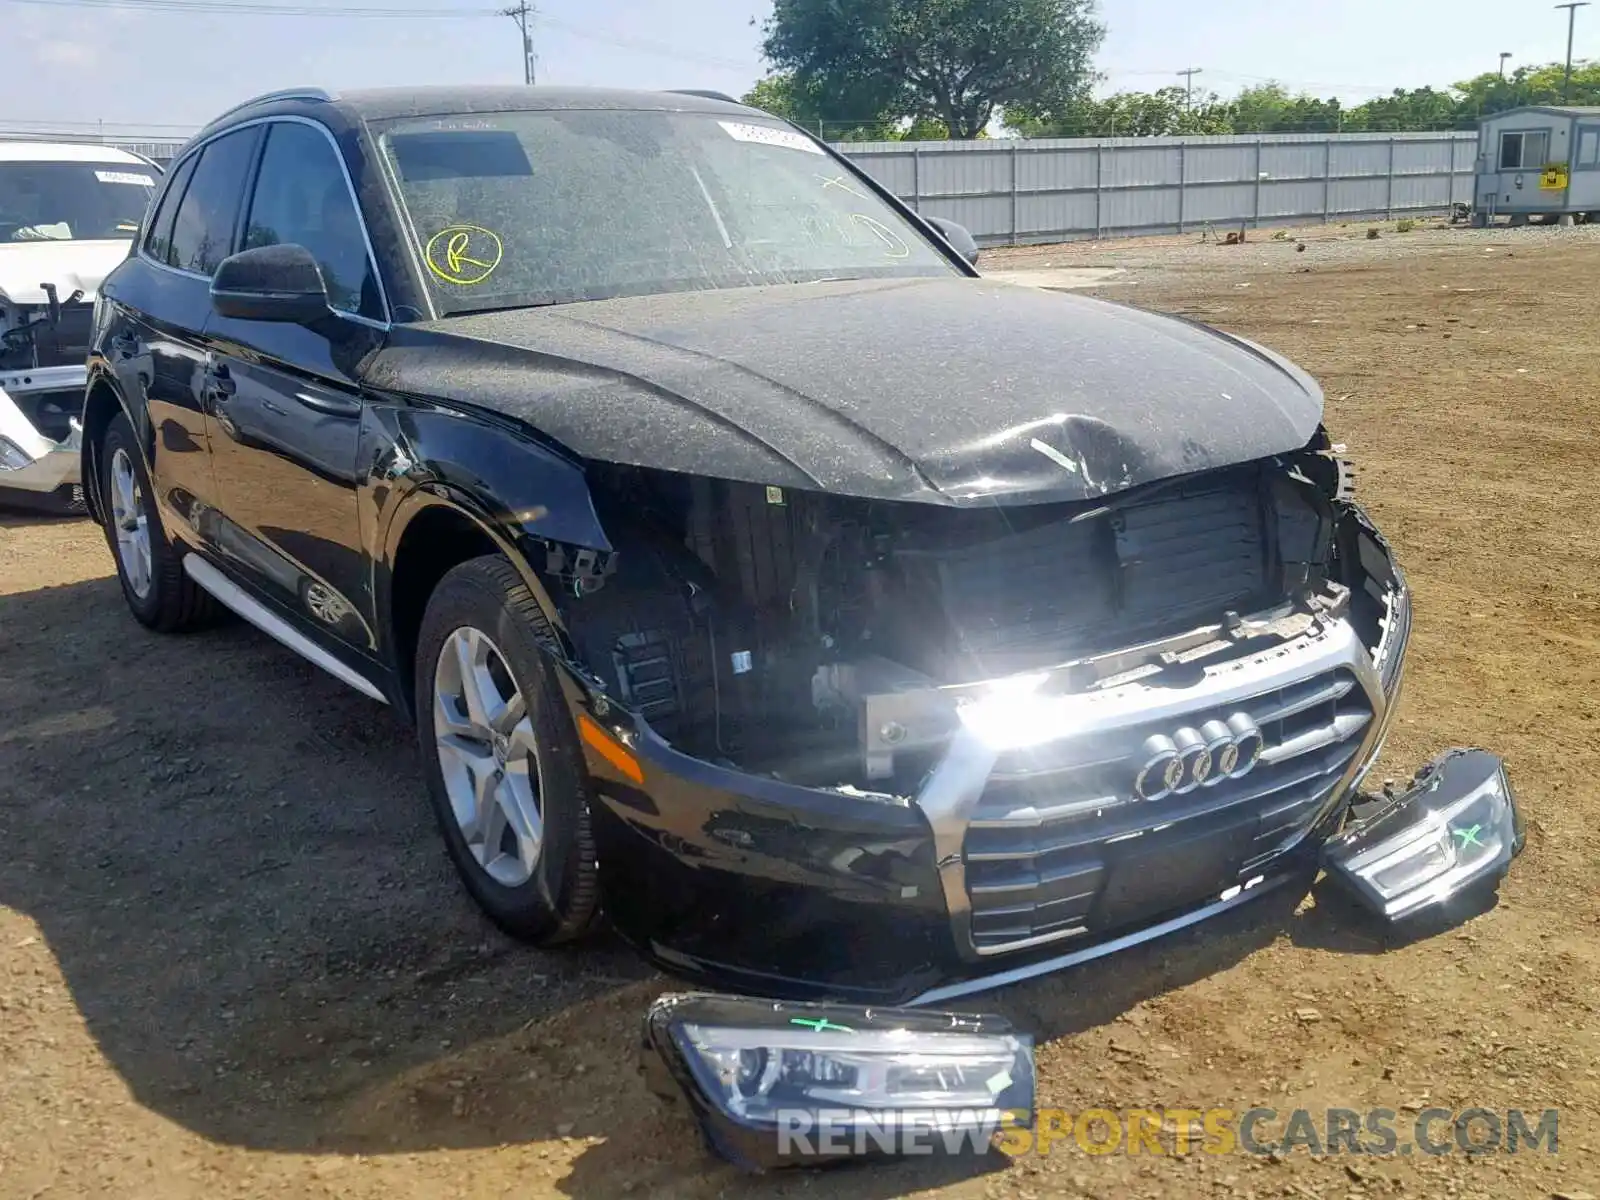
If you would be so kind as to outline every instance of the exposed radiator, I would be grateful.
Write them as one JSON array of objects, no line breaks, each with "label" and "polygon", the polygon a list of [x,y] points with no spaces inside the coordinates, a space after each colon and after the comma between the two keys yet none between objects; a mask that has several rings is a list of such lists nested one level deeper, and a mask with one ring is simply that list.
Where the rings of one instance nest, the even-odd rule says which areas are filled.
[{"label": "exposed radiator", "polygon": [[944,610],[956,633],[959,650],[993,675],[1024,669],[1046,659],[1127,643],[1129,634],[1202,616],[1213,617],[1262,591],[1266,579],[1267,555],[1262,499],[1255,472],[1248,472],[1165,494],[1148,502],[1069,524],[1062,521],[939,555],[938,566]]}]

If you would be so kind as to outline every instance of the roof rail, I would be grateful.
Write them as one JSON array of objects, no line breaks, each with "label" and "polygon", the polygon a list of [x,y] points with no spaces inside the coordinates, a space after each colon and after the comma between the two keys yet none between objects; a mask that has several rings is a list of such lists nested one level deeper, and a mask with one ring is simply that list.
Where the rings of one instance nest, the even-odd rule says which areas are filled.
[{"label": "roof rail", "polygon": [[690,89],[670,89],[668,94],[678,94],[719,101],[735,104],[741,104],[742,102],[724,93],[712,90]]},{"label": "roof rail", "polygon": [[277,90],[257,95],[226,110],[208,122],[208,126],[247,109],[268,103],[283,101],[300,100],[325,103],[333,101],[334,97],[324,89],[312,87],[297,87]]}]

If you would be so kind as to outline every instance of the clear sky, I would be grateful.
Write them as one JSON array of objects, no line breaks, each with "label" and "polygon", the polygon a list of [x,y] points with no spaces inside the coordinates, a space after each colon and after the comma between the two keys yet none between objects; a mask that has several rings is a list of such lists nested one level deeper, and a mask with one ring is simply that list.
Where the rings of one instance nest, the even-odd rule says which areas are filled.
[{"label": "clear sky", "polygon": [[[233,102],[276,87],[309,84],[333,88],[430,82],[521,82],[519,46],[514,23],[492,12],[511,0],[302,0],[306,8],[369,7],[452,10],[448,17],[356,17],[177,10],[190,0],[154,0],[168,9],[133,6],[133,0],[0,0],[0,126],[23,122],[104,127],[107,132],[186,132]],[[1149,89],[1176,82],[1180,67],[1202,67],[1195,87],[1228,94],[1267,77],[1354,102],[1395,86],[1442,85],[1497,66],[1499,51],[1513,52],[1512,63],[1555,61],[1565,54],[1566,16],[1542,3],[1514,4],[1501,0],[1338,0],[1315,6],[1267,0],[1101,0],[1109,34],[1098,61],[1110,88]],[[541,0],[535,35],[541,82],[656,87],[707,87],[741,94],[762,72],[758,32],[771,0]],[[1600,57],[1599,4],[1578,12],[1577,58]],[[208,11],[252,0],[198,0]],[[253,0],[258,7],[297,0]]]}]

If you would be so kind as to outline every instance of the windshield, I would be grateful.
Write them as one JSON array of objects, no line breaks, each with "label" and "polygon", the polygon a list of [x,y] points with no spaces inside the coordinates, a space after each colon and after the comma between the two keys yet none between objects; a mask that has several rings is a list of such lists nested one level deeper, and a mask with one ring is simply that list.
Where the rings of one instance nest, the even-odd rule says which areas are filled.
[{"label": "windshield", "polygon": [[379,135],[419,243],[436,306],[444,314],[667,292],[854,278],[908,277],[957,273],[948,259],[847,169],[799,133],[777,123],[658,111],[550,110],[388,122]]},{"label": "windshield", "polygon": [[156,171],[137,163],[116,162],[0,161],[0,242],[66,240],[131,239],[137,232],[156,181]]}]

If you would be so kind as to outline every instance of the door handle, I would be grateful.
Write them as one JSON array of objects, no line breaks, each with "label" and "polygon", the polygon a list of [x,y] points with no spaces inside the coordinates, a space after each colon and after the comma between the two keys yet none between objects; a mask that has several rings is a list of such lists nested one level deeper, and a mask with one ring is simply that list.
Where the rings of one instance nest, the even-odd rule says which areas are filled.
[{"label": "door handle", "polygon": [[300,392],[295,394],[295,399],[308,408],[331,415],[355,417],[360,414],[360,402],[340,395]]}]

